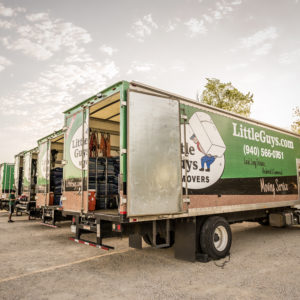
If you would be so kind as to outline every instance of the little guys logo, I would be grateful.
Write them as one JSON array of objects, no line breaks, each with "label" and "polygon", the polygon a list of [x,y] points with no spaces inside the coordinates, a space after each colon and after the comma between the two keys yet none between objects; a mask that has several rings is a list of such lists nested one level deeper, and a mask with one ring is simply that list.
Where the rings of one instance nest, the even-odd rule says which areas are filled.
[{"label": "little guys logo", "polygon": [[[187,177],[185,179],[184,165],[184,161],[182,162],[183,174],[183,186],[185,186],[185,180],[187,180],[189,189],[202,189],[213,185],[221,176],[223,172],[225,163],[224,154],[226,147],[214,123],[209,115],[203,112],[195,112],[189,120],[189,123],[186,127],[186,144],[184,148],[184,141],[182,141],[182,153],[188,152],[188,161],[186,161]],[[181,132],[182,140],[184,139],[184,125],[181,126]]]},{"label": "little guys logo", "polygon": [[[70,146],[70,155],[72,162],[78,169],[82,169],[87,170],[88,154],[88,124],[84,122],[84,137],[82,137],[82,125],[78,128],[72,138]],[[83,166],[82,168],[82,164],[83,162]]]}]

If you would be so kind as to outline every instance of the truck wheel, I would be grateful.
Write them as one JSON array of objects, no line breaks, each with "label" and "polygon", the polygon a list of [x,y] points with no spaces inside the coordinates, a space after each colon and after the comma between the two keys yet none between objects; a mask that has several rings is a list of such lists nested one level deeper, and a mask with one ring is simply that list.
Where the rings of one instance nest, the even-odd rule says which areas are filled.
[{"label": "truck wheel", "polygon": [[217,259],[224,258],[229,252],[231,245],[232,240],[232,236],[231,229],[227,221],[222,217],[217,216],[213,216],[208,218],[203,225],[201,229],[200,238],[200,244],[202,251],[208,255],[213,259]]}]

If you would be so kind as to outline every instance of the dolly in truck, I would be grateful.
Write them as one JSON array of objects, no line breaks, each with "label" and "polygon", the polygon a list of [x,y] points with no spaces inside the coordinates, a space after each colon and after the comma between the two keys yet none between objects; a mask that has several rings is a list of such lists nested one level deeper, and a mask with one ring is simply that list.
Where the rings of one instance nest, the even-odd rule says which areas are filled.
[{"label": "dolly in truck", "polygon": [[[174,247],[175,258],[191,261],[223,258],[229,254],[232,240],[230,224],[245,221],[252,221],[279,227],[300,224],[300,213],[295,206],[299,204],[300,152],[300,136],[289,131],[272,126],[194,101],[187,98],[136,82],[121,81],[102,91],[65,112],[63,187],[62,203],[64,214],[73,216],[71,229],[75,234],[74,241],[106,249],[113,248],[103,242],[105,237],[116,233],[129,236],[129,246],[135,248],[142,248],[142,239],[154,248]],[[96,243],[80,239],[83,232],[96,232]]]}]

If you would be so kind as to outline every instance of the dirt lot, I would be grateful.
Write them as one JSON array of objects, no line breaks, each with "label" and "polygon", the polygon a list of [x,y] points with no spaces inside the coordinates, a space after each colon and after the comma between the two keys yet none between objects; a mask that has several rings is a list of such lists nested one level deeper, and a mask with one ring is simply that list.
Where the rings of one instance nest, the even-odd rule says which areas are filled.
[{"label": "dirt lot", "polygon": [[172,248],[157,250],[145,246],[144,250],[131,250],[128,246],[128,240],[113,238],[106,240],[107,244],[113,245],[117,249],[109,252],[91,247],[74,243],[67,238],[71,236],[69,223],[62,224],[60,228],[55,229],[40,225],[38,221],[28,221],[26,217],[14,217],[15,223],[7,223],[7,212],[0,212],[0,299],[7,299],[169,299],[300,299],[300,226],[280,229],[265,227],[252,223],[247,223],[232,225],[233,241],[230,260],[223,269],[217,266],[223,261],[205,263],[191,263],[174,259]]}]

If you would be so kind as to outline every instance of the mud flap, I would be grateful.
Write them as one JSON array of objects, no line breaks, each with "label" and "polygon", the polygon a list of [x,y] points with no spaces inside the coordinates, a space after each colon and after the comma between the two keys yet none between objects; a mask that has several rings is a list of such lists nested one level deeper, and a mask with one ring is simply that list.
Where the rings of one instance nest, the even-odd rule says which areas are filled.
[{"label": "mud flap", "polygon": [[199,246],[199,237],[200,231],[199,233],[200,224],[197,224],[197,220],[195,216],[194,218],[177,219],[175,225],[175,243],[174,247],[175,253],[175,258],[187,261],[193,262],[198,261],[202,262],[206,262],[211,261],[207,254],[201,253]]},{"label": "mud flap", "polygon": [[130,234],[129,237],[129,247],[137,249],[142,249],[142,238],[140,234],[136,233],[137,234]]},{"label": "mud flap", "polygon": [[188,218],[184,219],[180,219],[176,220],[175,227],[175,243],[174,247],[175,253],[175,258],[193,262],[196,261],[196,257],[197,247],[196,242],[197,238],[197,227],[196,218]]}]

